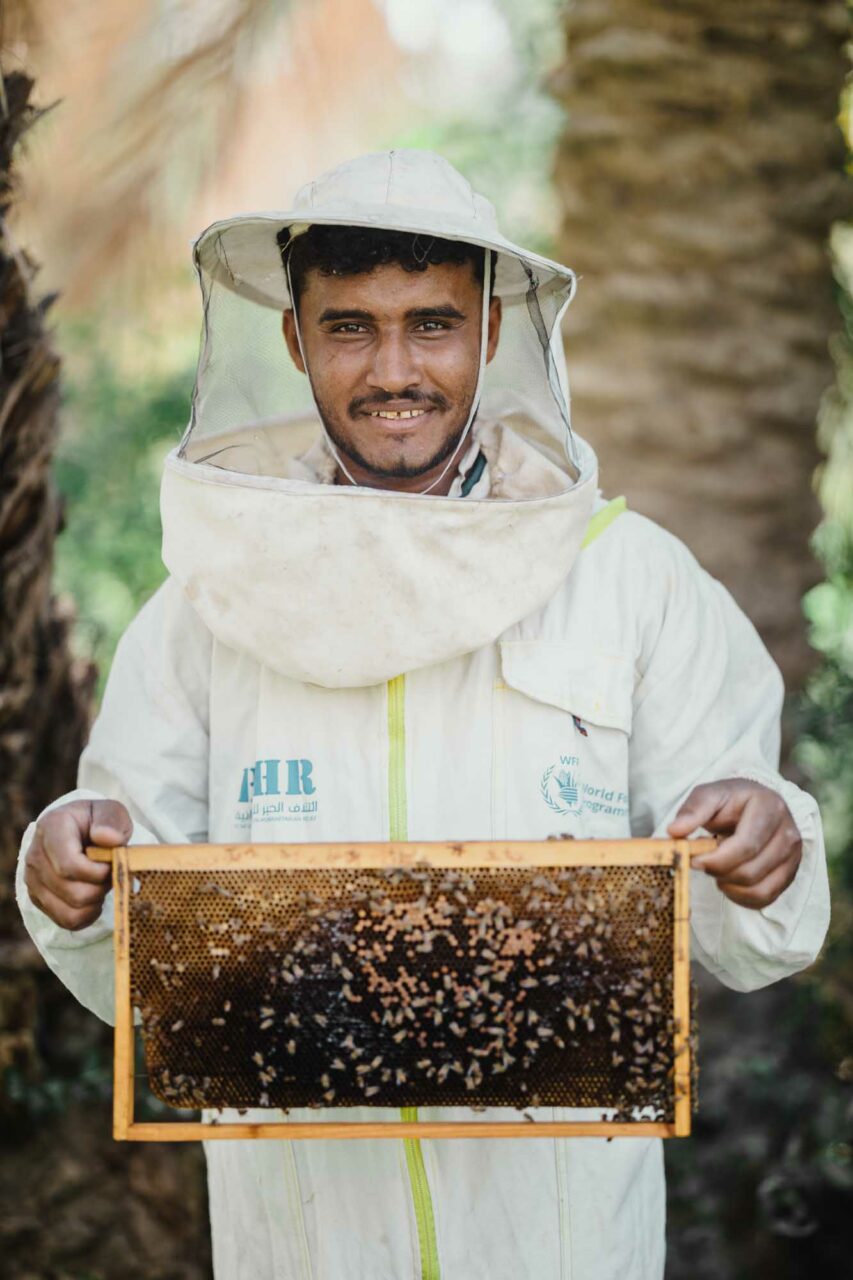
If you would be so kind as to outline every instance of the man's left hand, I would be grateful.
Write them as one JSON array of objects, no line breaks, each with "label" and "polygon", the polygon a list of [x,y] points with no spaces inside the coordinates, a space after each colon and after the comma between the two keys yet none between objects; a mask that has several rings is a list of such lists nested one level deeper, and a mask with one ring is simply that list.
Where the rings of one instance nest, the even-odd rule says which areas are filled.
[{"label": "man's left hand", "polygon": [[695,787],[667,829],[673,838],[686,838],[699,827],[725,836],[715,852],[692,859],[692,865],[714,877],[721,891],[736,904],[753,909],[761,909],[773,903],[794,880],[802,855],[802,840],[788,806],[776,792],[758,783],[741,779],[726,779]]}]

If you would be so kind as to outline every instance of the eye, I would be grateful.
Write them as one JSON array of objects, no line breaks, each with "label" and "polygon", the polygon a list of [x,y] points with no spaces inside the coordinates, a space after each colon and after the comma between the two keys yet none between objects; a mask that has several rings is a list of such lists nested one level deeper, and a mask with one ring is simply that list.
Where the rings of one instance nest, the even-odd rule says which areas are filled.
[{"label": "eye", "polygon": [[451,326],[446,322],[435,319],[427,319],[420,322],[417,326],[418,330],[426,332],[439,332],[449,330]]},{"label": "eye", "polygon": [[332,327],[329,332],[336,334],[360,334],[366,332],[366,326],[358,322],[343,322]]}]

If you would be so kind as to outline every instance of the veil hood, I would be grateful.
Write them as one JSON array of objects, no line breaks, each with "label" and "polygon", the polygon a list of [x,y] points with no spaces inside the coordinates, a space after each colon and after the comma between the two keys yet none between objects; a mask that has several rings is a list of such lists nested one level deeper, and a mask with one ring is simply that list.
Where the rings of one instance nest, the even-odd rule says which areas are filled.
[{"label": "veil hood", "polygon": [[[472,651],[547,601],[572,566],[596,500],[597,464],[592,450],[571,432],[568,388],[559,322],[577,281],[572,270],[513,244],[499,232],[494,208],[443,158],[431,152],[398,150],[368,155],[344,164],[299,190],[289,210],[236,216],[210,225],[194,244],[194,260],[202,291],[204,330],[189,427],[166,462],[161,499],[164,561],[214,635],[287,676],[331,687],[365,685]],[[503,318],[498,352],[484,371],[478,421],[491,467],[502,478],[487,497],[453,498],[337,486],[307,480],[299,461],[323,430],[307,379],[293,370],[281,336],[281,313],[291,306],[280,246],[285,229],[292,236],[311,224],[373,227],[467,242],[495,252],[495,293],[502,298]]]}]

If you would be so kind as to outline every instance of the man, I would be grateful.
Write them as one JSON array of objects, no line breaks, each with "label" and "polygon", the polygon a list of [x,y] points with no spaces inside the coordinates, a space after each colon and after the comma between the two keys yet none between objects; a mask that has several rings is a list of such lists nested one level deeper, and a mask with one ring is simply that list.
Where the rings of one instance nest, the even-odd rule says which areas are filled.
[{"label": "man", "polygon": [[[558,321],[574,290],[573,272],[511,244],[499,234],[491,206],[437,155],[394,151],[350,162],[302,190],[291,213],[237,218],[211,227],[196,244],[206,330],[188,433],[166,464],[163,488],[164,559],[172,574],[124,635],[80,771],[80,789],[44,813],[24,838],[18,888],[24,920],[48,963],[83,1003],[109,1021],[113,1013],[110,901],[104,868],[86,859],[85,844],[261,841],[686,836],[701,827],[724,838],[693,874],[693,954],[727,985],[746,992],[803,968],[816,957],[828,922],[828,894],[819,820],[813,800],[777,774],[781,680],[748,620],[674,537],[597,494],[595,455],[571,430]],[[661,1280],[664,1262],[664,1184],[659,1141],[531,1138],[522,1141],[222,1142],[207,1145],[215,1266],[218,1280],[324,1277],[330,1280],[558,1280]],[[281,341],[282,318],[287,351],[312,388],[315,413],[281,417],[289,398]]]}]

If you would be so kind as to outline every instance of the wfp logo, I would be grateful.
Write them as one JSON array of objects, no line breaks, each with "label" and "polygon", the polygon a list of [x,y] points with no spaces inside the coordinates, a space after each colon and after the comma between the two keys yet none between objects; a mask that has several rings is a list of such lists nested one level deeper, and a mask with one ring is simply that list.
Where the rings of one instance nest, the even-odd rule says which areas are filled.
[{"label": "wfp logo", "polygon": [[562,756],[559,766],[553,765],[546,769],[540,780],[540,789],[543,799],[550,809],[560,815],[577,814],[580,809],[579,789],[577,767],[579,761],[577,756]]}]

